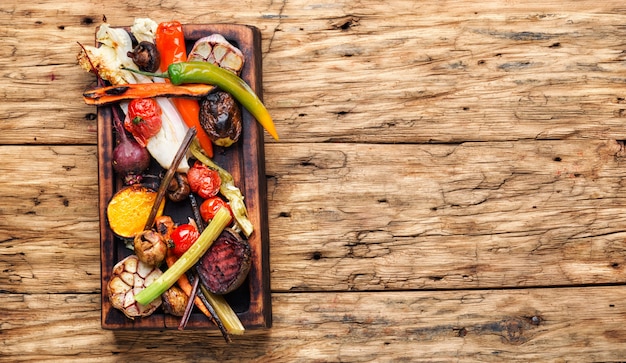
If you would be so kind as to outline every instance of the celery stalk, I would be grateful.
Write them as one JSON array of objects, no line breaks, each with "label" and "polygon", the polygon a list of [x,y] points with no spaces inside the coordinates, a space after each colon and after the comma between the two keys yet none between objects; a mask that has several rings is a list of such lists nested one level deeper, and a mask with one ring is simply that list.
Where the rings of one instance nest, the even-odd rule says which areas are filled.
[{"label": "celery stalk", "polygon": [[140,304],[145,305],[151,302],[172,286],[185,272],[195,265],[230,222],[230,213],[226,207],[221,207],[215,215],[213,219],[199,237],[183,255],[157,279],[137,294],[135,296],[135,300]]},{"label": "celery stalk", "polygon": [[207,301],[213,308],[227,332],[233,335],[243,335],[245,330],[245,329],[239,318],[222,295],[217,295],[212,293],[204,286],[200,283],[199,287],[203,295]]}]

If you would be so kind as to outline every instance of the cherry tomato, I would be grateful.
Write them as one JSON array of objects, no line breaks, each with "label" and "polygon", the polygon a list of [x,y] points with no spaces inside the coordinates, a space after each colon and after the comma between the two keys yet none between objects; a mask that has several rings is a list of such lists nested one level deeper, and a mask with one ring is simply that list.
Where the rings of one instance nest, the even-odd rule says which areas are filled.
[{"label": "cherry tomato", "polygon": [[219,192],[221,181],[218,172],[210,168],[198,161],[196,161],[192,167],[187,171],[187,178],[191,191],[198,194],[201,198],[206,199],[214,196]]},{"label": "cherry tomato", "polygon": [[174,245],[172,248],[172,252],[178,257],[182,256],[197,239],[200,235],[196,227],[190,224],[182,224],[175,228],[170,237]]},{"label": "cherry tomato", "polygon": [[148,139],[157,134],[160,130],[162,126],[162,122],[161,118],[162,110],[154,98],[141,98],[130,100],[128,107],[128,117],[125,119],[124,124],[125,129],[131,133],[139,144],[145,147]]},{"label": "cherry tomato", "polygon": [[221,208],[219,207],[225,206],[228,210],[231,216],[229,223],[229,225],[233,218],[232,211],[229,206],[224,200],[217,196],[215,196],[206,200],[201,204],[200,208],[200,212],[202,219],[206,222],[212,220],[217,212]]}]

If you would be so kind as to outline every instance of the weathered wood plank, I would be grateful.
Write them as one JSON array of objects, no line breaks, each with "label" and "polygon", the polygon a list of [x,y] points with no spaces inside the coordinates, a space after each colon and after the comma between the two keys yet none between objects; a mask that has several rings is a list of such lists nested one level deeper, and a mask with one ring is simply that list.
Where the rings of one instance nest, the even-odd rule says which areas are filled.
[{"label": "weathered wood plank", "polygon": [[[300,291],[515,287],[626,282],[625,237],[624,152],[621,143],[598,141],[521,141],[513,143],[469,143],[453,145],[275,144],[266,145],[269,202],[271,285],[274,291]],[[47,292],[52,284],[65,292],[99,291],[99,257],[95,146],[1,146],[0,153],[4,172],[0,174],[0,246],[0,270],[10,272],[0,276],[0,290],[26,293]]]},{"label": "weathered wood plank", "polygon": [[458,288],[561,285],[625,281],[625,238],[623,144],[603,141],[520,141],[512,143],[466,143],[459,145],[368,145],[323,144],[273,145],[267,147],[270,205],[272,288],[282,290]]},{"label": "weathered wood plank", "polygon": [[[6,1],[0,5],[0,279],[0,361],[129,361],[158,360],[273,361],[622,361],[626,355],[624,323],[625,242],[624,185],[624,132],[624,1],[403,1],[248,1],[234,5],[212,0],[200,2],[148,1],[139,6],[128,1]],[[94,108],[83,105],[79,96],[94,78],[75,67],[76,41],[92,44],[94,30],[103,14],[115,25],[127,25],[140,16],[191,23],[231,22],[255,25],[263,32],[264,99],[275,119],[282,138],[279,144],[267,138],[274,328],[246,335],[227,347],[216,332],[113,332],[100,330],[100,294]]]},{"label": "weathered wood plank", "polygon": [[[404,2],[382,7],[378,1],[309,4],[304,0],[286,3],[256,2],[247,4],[245,11],[198,14],[195,3],[160,3],[147,13],[137,13],[135,6],[123,1],[106,3],[117,12],[107,20],[116,25],[127,25],[137,16],[150,16],[159,21],[175,18],[185,22],[236,22],[258,26],[262,32],[263,42],[264,96],[284,141],[407,142],[411,143],[492,140],[589,138],[626,139],[624,128],[623,17],[621,1],[579,1],[570,3],[538,1],[511,4],[468,1],[461,6],[449,1]],[[92,43],[94,28],[107,9],[98,4],[70,1],[59,11],[57,2],[40,1],[12,5],[14,9],[0,13],[0,32],[4,46],[0,51],[0,88],[4,97],[16,101],[0,104],[1,129],[0,143],[95,143],[94,122],[84,118],[95,109],[81,104],[80,93],[94,79],[76,66],[77,41]],[[25,100],[42,112],[20,113]],[[41,133],[42,124],[54,131]]]},{"label": "weathered wood plank", "polygon": [[97,195],[96,146],[54,146],[0,146],[0,159],[2,163],[0,178],[0,285],[0,291],[20,291],[24,294],[49,291],[64,292],[87,292],[100,291],[100,281]]},{"label": "weathered wood plank", "polygon": [[383,361],[449,361],[453,356],[455,360],[488,362],[557,361],[616,361],[626,355],[626,329],[622,321],[626,313],[624,286],[610,287],[507,290],[443,291],[360,293],[290,293],[273,295],[274,325],[271,330],[250,332],[227,345],[216,332],[113,332],[99,329],[99,300],[96,294],[65,295],[61,294],[27,295],[0,294],[0,326],[3,346],[0,362],[45,361],[143,361],[156,357],[163,362],[177,362],[182,360],[278,362],[317,362],[340,361],[360,362]]}]

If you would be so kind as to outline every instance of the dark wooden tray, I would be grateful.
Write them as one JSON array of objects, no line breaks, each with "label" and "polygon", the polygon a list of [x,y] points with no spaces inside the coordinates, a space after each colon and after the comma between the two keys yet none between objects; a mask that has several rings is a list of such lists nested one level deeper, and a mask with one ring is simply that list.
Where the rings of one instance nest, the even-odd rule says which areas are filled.
[{"label": "dark wooden tray", "polygon": [[[226,298],[237,313],[246,329],[267,328],[271,326],[271,309],[269,267],[269,235],[268,228],[263,129],[250,114],[242,109],[243,123],[242,135],[238,143],[226,149],[215,147],[213,160],[232,174],[236,184],[242,190],[248,210],[249,217],[255,228],[248,240],[252,249],[252,266],[246,282],[237,290],[227,295]],[[115,175],[111,162],[115,139],[113,131],[111,110],[106,107],[98,107],[98,161],[100,225],[102,306],[101,325],[104,329],[174,329],[178,327],[179,318],[164,314],[160,309],[149,317],[130,319],[126,317],[118,310],[112,307],[108,299],[106,287],[114,265],[132,252],[124,246],[124,241],[113,235],[108,226],[106,210],[109,201],[113,195],[121,186],[120,178]],[[259,29],[250,26],[231,24],[202,24],[183,26],[189,52],[196,40],[214,33],[219,33],[241,50],[245,58],[245,64],[241,76],[262,99],[261,39]],[[189,205],[183,207],[168,202],[165,213],[179,223],[184,223],[191,214]],[[217,329],[202,313],[195,309],[187,325],[187,329]]]}]

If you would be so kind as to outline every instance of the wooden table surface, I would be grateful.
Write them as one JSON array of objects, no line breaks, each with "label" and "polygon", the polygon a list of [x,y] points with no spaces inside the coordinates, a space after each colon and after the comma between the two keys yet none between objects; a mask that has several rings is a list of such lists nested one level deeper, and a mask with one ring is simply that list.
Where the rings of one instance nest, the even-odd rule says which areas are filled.
[{"label": "wooden table surface", "polygon": [[[626,127],[626,6],[623,1],[425,1],[403,0],[373,1],[145,1],[23,1],[5,0],[0,10],[0,361],[177,362],[181,361],[330,362],[412,361],[617,361],[626,359]],[[95,78],[77,67],[78,42],[91,45],[103,15],[111,25],[128,25],[138,17],[194,23],[236,23],[257,26],[262,34],[263,95],[281,136],[279,143],[265,135],[273,328],[248,332],[227,345],[216,331],[109,331],[100,327],[100,267],[95,107],[83,104],[81,93]]]}]

